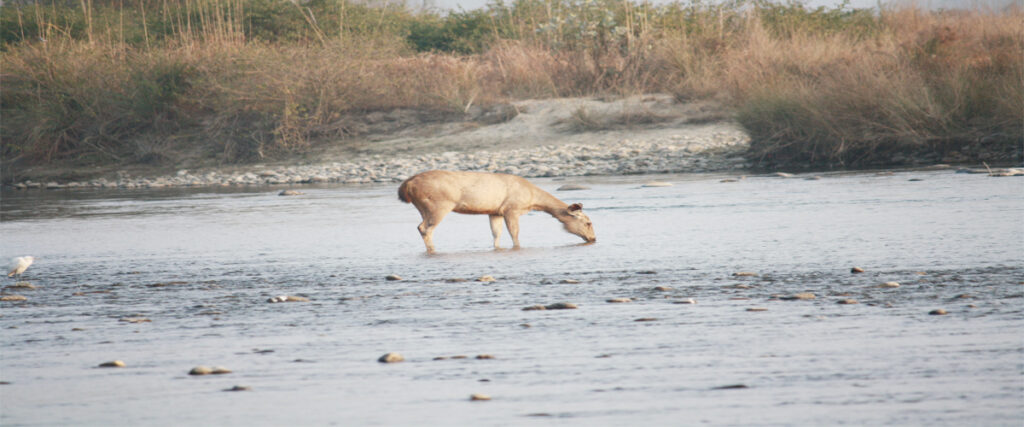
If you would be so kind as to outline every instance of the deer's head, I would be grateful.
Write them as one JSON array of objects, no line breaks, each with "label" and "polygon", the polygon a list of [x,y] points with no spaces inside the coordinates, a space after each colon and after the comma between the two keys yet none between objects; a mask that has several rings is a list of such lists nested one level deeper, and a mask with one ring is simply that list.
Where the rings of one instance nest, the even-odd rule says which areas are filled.
[{"label": "deer's head", "polygon": [[596,242],[596,236],[590,219],[582,210],[582,205],[578,203],[574,203],[566,208],[563,215],[559,215],[558,218],[563,224],[565,229],[570,233],[574,234],[582,238],[589,243]]}]

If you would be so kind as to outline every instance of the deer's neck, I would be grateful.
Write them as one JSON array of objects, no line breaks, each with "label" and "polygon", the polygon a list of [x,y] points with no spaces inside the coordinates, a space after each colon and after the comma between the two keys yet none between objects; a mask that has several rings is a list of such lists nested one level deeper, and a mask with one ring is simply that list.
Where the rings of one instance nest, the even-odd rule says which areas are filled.
[{"label": "deer's neck", "polygon": [[567,209],[568,205],[545,191],[538,188],[534,188],[533,195],[534,202],[530,209],[533,210],[543,211],[555,217],[559,217]]}]

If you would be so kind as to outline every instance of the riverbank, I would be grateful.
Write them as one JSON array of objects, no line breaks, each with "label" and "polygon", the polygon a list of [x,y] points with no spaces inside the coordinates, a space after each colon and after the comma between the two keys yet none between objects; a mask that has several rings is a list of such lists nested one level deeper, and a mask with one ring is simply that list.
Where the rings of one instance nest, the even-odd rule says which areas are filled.
[{"label": "riverbank", "polygon": [[[317,183],[357,184],[399,182],[412,175],[426,170],[437,169],[506,173],[529,177],[554,177],[766,170],[749,158],[751,138],[740,125],[730,119],[721,106],[708,102],[683,103],[668,95],[646,95],[613,100],[574,98],[523,101],[486,108],[469,109],[464,116],[439,120],[436,116],[413,110],[401,110],[363,115],[358,123],[367,129],[365,137],[325,142],[306,153],[275,162],[234,165],[216,165],[203,158],[180,158],[180,167],[138,164],[125,168],[46,167],[27,171],[28,178],[10,186],[16,189],[143,188],[218,186],[293,185]],[[959,157],[942,157],[926,152],[918,156],[898,154],[887,166],[899,167],[932,166],[941,162],[958,163]],[[966,171],[1002,176],[1019,174],[1019,169],[985,170],[983,164],[967,165]],[[982,156],[994,159],[993,166],[1017,165],[993,153]],[[811,166],[805,163],[787,170],[802,170]]]},{"label": "riverbank", "polygon": [[[183,162],[187,166],[171,171],[158,167],[100,171],[95,169],[53,168],[36,171],[39,175],[14,184],[15,189],[44,188],[54,189],[85,188],[151,188],[184,186],[269,185],[334,182],[347,183],[398,182],[418,172],[433,169],[488,171],[535,177],[729,171],[752,166],[743,156],[749,146],[749,136],[735,123],[727,119],[721,108],[711,103],[681,103],[667,95],[647,95],[608,101],[586,98],[522,101],[493,108],[468,111],[464,120],[438,121],[422,120],[414,111],[400,111],[363,117],[364,124],[380,130],[363,138],[325,143],[309,154],[277,162],[226,166],[204,165],[197,160]],[[98,175],[87,179],[59,180],[59,176],[80,176],[91,172]]]}]

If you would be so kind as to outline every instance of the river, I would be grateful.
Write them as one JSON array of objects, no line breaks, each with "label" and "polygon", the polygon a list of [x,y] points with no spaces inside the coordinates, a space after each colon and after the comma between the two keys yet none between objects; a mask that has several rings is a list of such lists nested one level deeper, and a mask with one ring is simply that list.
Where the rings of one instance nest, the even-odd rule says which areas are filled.
[{"label": "river", "polygon": [[[833,173],[816,180],[755,175],[729,183],[716,174],[621,176],[531,180],[567,202],[581,202],[594,224],[598,242],[587,246],[543,212],[530,213],[521,220],[521,250],[492,250],[487,217],[451,214],[434,233],[438,254],[427,256],[415,227],[421,221],[414,207],[397,201],[396,185],[305,185],[300,196],[278,197],[281,187],[251,187],[3,192],[0,213],[3,257],[32,255],[37,259],[22,278],[37,289],[5,289],[28,300],[0,303],[0,425],[657,425],[724,424],[799,425],[858,424],[1019,425],[1024,416],[1024,187],[1021,179],[906,169],[893,174]],[[189,376],[196,365],[225,366],[231,374]],[[574,303],[578,309],[523,311],[525,306]],[[268,303],[277,295],[303,296],[310,302]],[[402,353],[404,363],[377,363],[386,352]],[[567,182],[591,187],[580,191],[554,191]],[[125,361],[124,368],[96,367],[114,359]],[[643,187],[648,180],[670,182],[670,187]],[[470,401],[473,392],[491,396],[491,401]],[[236,384],[250,390],[224,393]],[[809,292],[814,299],[788,299]]]}]

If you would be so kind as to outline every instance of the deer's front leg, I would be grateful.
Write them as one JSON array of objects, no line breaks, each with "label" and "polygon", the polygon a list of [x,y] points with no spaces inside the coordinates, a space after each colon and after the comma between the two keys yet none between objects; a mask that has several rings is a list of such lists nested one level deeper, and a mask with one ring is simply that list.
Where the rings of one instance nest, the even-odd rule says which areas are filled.
[{"label": "deer's front leg", "polygon": [[513,248],[519,248],[520,246],[518,238],[519,228],[519,216],[522,215],[522,212],[507,212],[504,217],[505,222],[511,237],[513,241]]},{"label": "deer's front leg", "polygon": [[490,225],[492,233],[494,240],[494,248],[499,250],[500,246],[500,239],[502,227],[502,223],[503,217],[500,215],[489,215]]}]

